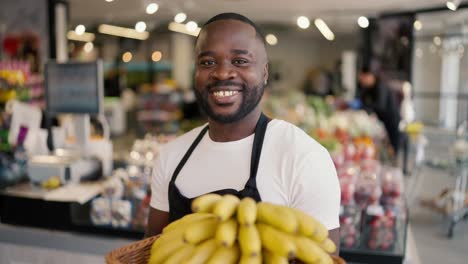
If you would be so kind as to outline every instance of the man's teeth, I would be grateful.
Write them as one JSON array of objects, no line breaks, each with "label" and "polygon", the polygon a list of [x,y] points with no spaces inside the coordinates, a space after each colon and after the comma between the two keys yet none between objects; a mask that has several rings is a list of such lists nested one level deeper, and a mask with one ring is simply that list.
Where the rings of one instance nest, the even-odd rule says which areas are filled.
[{"label": "man's teeth", "polygon": [[215,95],[213,96],[219,97],[223,97],[232,96],[238,93],[238,91],[216,91],[212,93]]}]

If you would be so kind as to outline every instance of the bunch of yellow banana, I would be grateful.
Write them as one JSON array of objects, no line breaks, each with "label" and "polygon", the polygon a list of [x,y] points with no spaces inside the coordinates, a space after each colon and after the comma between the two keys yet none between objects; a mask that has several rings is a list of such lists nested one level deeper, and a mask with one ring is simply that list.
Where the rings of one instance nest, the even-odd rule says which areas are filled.
[{"label": "bunch of yellow banana", "polygon": [[278,263],[289,263],[289,260],[297,259],[305,263],[333,264],[333,259],[328,255],[336,250],[334,243],[328,238],[328,231],[320,222],[299,210],[264,202],[257,203],[251,198],[240,199],[232,195],[207,194],[194,200],[192,204],[193,214],[189,214],[165,227],[162,234],[152,246],[149,264],[168,264],[175,263],[190,264],[239,263],[243,264]]}]

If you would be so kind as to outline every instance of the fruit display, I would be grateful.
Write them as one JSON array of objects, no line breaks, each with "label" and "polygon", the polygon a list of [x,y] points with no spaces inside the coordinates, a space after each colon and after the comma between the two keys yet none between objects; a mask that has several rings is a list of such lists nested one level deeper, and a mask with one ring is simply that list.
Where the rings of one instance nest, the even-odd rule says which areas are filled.
[{"label": "fruit display", "polygon": [[160,263],[288,263],[293,259],[306,263],[334,263],[329,254],[336,252],[336,246],[328,236],[328,230],[314,218],[296,209],[264,202],[257,203],[251,198],[240,199],[232,195],[207,194],[199,197],[193,201],[192,206],[193,213],[171,223],[163,229],[162,235],[153,243],[149,260],[149,264]]},{"label": "fruit display", "polygon": [[365,222],[363,233],[364,240],[364,244],[368,249],[375,250],[390,250],[395,245],[396,241],[397,231],[396,226],[397,220],[397,216],[394,211],[390,208],[384,209],[382,206],[376,205],[372,206],[369,206],[366,211],[364,217],[364,224]]},{"label": "fruit display", "polygon": [[361,230],[360,226],[361,224],[361,211],[356,206],[350,205],[342,206],[340,212],[340,229],[341,243],[341,247],[346,248],[354,248],[359,246]]},{"label": "fruit display", "polygon": [[381,203],[384,206],[393,206],[397,205],[401,198],[403,187],[403,176],[400,169],[390,167],[386,167],[382,170],[381,177],[381,186],[382,190]]}]

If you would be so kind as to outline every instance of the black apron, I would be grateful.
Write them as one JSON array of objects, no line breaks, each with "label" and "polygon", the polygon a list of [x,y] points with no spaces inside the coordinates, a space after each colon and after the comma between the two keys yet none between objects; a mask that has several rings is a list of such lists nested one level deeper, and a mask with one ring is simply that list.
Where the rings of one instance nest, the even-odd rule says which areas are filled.
[{"label": "black apron", "polygon": [[[220,195],[231,194],[241,198],[250,197],[258,202],[262,200],[257,189],[256,180],[256,176],[258,168],[262,147],[267,125],[270,120],[262,113],[256,125],[250,165],[250,176],[243,190],[239,191],[232,189],[225,189],[212,192]],[[176,180],[179,173],[197,146],[208,130],[208,126],[204,127],[185,154],[175,170],[170,181],[168,189],[169,207],[169,222],[172,222],[188,214],[192,213],[191,208],[191,204],[194,198],[188,198],[181,194],[175,183]]]}]

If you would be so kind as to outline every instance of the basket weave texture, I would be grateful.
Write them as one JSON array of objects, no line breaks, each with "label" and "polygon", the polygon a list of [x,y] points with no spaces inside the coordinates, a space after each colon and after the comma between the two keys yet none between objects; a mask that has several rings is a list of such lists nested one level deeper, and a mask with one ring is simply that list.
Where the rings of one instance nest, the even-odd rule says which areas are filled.
[{"label": "basket weave texture", "polygon": [[[154,242],[159,236],[158,235],[136,242],[130,244],[126,246],[110,251],[106,256],[106,264],[147,264],[150,254],[151,248]],[[332,256],[335,264],[347,264],[344,260],[338,257]]]}]

